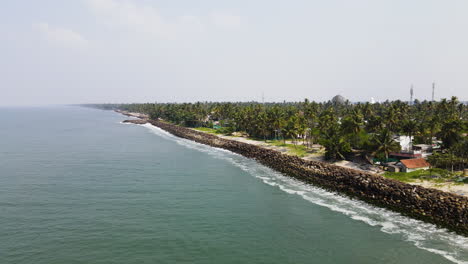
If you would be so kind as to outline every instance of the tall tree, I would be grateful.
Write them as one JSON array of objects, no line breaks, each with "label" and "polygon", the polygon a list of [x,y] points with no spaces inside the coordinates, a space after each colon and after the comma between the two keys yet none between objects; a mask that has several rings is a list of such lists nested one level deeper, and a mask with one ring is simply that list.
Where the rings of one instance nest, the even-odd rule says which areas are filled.
[{"label": "tall tree", "polygon": [[384,157],[387,161],[389,157],[389,153],[392,152],[401,150],[401,147],[399,143],[393,140],[392,135],[392,133],[387,129],[383,129],[380,133],[376,134],[372,139],[372,141],[374,148],[374,152],[372,153],[374,156],[379,155]]},{"label": "tall tree", "polygon": [[410,148],[412,148],[413,136],[416,132],[418,128],[418,126],[417,122],[411,119],[407,120],[405,120],[404,123],[402,127],[403,131],[410,139],[411,144]]},{"label": "tall tree", "polygon": [[438,135],[442,140],[443,144],[444,147],[448,149],[449,148],[457,143],[461,140],[461,133],[463,129],[463,123],[458,119],[451,119],[444,122]]}]

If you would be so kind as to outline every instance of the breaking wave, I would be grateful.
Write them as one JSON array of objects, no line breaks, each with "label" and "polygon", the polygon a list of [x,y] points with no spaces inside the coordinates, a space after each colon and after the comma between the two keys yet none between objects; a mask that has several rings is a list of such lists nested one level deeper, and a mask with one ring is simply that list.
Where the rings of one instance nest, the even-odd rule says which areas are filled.
[{"label": "breaking wave", "polygon": [[352,199],[299,181],[275,171],[252,160],[226,150],[212,147],[177,137],[161,129],[150,124],[140,125],[147,128],[157,135],[169,140],[174,141],[182,146],[206,153],[218,159],[226,160],[267,184],[277,188],[287,193],[300,196],[304,199],[314,204],[328,208],[333,211],[338,212],[347,216],[354,220],[363,222],[374,227],[380,227],[381,232],[400,235],[404,240],[412,242],[416,247],[442,256],[455,263],[462,264],[468,264],[468,238],[438,227],[434,225],[410,218],[389,210],[373,206],[361,201]]}]

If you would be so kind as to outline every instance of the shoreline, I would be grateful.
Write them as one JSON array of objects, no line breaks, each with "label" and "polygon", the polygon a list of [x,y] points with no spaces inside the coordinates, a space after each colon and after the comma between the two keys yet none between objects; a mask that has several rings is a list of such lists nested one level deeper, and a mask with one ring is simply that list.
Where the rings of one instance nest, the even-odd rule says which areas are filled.
[{"label": "shoreline", "polygon": [[[155,120],[150,120],[145,117],[143,119],[129,120],[123,122],[141,124],[149,123],[162,129],[176,136],[214,147],[225,149],[246,157],[251,158],[264,165],[303,182],[319,186],[325,189],[356,198],[377,206],[386,208],[423,221],[432,223],[464,235],[468,235],[468,198],[460,195],[422,187],[401,182],[358,170],[341,167],[317,161],[309,161],[260,146],[224,138],[163,122]],[[127,112],[116,110],[116,112],[129,116],[142,118]]]},{"label": "shoreline", "polygon": [[[427,188],[437,189],[438,190],[463,196],[468,197],[468,184],[462,185],[458,185],[454,183],[444,182],[446,183],[438,183],[427,181],[420,180],[416,180],[411,182],[404,182],[413,185],[418,185]],[[382,175],[385,171],[378,171],[370,169],[364,169],[357,163],[350,161],[344,160],[332,162],[328,162],[322,159],[322,156],[314,156],[313,154],[309,154],[303,157],[299,157],[307,161],[316,161],[331,165],[339,166],[344,168],[358,170],[367,173],[375,174],[384,177]],[[287,147],[281,147],[272,145],[264,142],[242,137],[230,136],[215,134],[217,136],[221,138],[242,142],[255,145],[269,149],[275,150],[281,152],[285,154],[294,156],[294,154],[289,153]],[[195,129],[191,128],[192,130],[199,131]]]}]

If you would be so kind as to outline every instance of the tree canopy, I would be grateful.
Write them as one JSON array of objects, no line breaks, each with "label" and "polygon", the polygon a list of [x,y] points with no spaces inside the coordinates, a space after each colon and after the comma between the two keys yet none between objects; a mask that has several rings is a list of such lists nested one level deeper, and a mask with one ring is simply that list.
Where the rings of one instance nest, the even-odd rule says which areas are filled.
[{"label": "tree canopy", "polygon": [[296,144],[301,138],[306,146],[320,142],[326,149],[326,157],[332,159],[344,159],[353,150],[364,150],[371,154],[388,157],[389,152],[399,150],[398,145],[393,139],[393,135],[407,135],[414,139],[414,143],[432,144],[435,136],[442,141],[444,152],[467,153],[462,151],[466,145],[466,140],[468,113],[468,106],[459,102],[455,96],[448,100],[444,99],[438,102],[428,101],[416,101],[411,105],[402,101],[387,101],[380,103],[356,103],[331,101],[319,103],[306,100],[299,102],[267,103],[249,102],[217,102],[171,103],[120,104],[92,105],[104,109],[118,109],[149,114],[151,119],[162,119],[180,125],[190,127],[212,127],[216,121],[225,131],[233,131],[245,132],[251,137],[265,140],[270,139],[292,140]]}]

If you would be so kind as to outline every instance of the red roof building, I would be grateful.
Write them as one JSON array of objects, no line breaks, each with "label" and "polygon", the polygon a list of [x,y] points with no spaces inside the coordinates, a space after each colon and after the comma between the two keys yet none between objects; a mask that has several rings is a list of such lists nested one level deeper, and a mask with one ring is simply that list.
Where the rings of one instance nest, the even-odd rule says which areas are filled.
[{"label": "red roof building", "polygon": [[429,169],[430,167],[430,165],[425,159],[421,158],[418,158],[414,159],[408,159],[402,160],[400,161],[402,165],[402,170],[405,172],[409,172],[422,169]]}]

